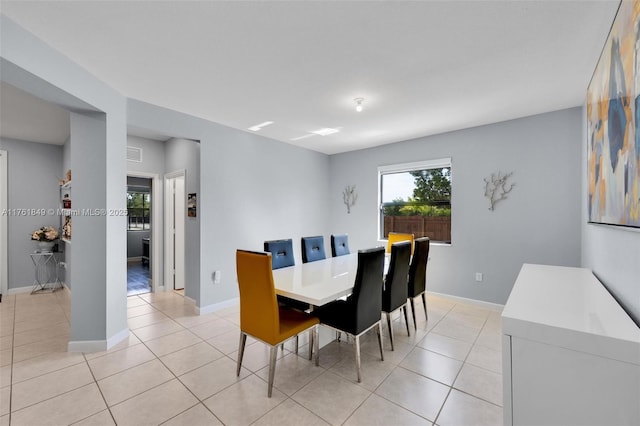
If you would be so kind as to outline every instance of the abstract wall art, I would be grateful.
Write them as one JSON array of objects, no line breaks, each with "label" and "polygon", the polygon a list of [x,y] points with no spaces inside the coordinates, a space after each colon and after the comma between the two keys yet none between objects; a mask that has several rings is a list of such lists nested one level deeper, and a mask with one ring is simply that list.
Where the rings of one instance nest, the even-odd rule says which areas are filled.
[{"label": "abstract wall art", "polygon": [[589,222],[640,228],[640,44],[640,0],[622,0],[587,91],[588,159],[588,218]]}]

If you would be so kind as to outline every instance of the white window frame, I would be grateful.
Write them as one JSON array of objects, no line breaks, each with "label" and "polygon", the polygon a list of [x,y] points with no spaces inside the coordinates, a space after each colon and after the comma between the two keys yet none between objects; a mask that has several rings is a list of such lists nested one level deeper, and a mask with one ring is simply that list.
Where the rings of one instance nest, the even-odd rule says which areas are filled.
[{"label": "white window frame", "polygon": [[377,217],[377,229],[378,241],[382,242],[387,240],[383,235],[382,204],[382,176],[386,174],[408,172],[416,170],[433,169],[449,167],[453,171],[451,157],[420,161],[378,166],[378,192]]},{"label": "white window frame", "polygon": [[[153,201],[152,192],[153,188],[147,191],[137,190],[131,190],[127,189],[127,195],[131,193],[142,194],[148,194],[151,199],[146,208],[144,207],[144,200],[143,202],[142,213],[143,221],[142,225],[142,229],[131,229],[130,227],[129,218],[127,221],[127,232],[132,231],[130,232],[145,231],[150,231],[152,228],[151,224],[153,212]],[[149,214],[149,223],[147,228],[145,228],[144,218],[144,214],[145,208]],[[138,209],[134,208],[127,207],[128,212],[132,209]],[[128,217],[132,216],[128,213]]]}]

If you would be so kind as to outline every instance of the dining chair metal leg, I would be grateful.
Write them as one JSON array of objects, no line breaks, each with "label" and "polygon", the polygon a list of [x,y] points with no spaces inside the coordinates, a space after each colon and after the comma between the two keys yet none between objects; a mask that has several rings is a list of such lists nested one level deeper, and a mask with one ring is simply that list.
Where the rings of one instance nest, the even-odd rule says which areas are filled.
[{"label": "dining chair metal leg", "polygon": [[274,380],[276,363],[277,355],[277,346],[272,346],[270,349],[269,373],[268,382],[268,397],[270,398],[272,395],[272,391]]},{"label": "dining chair metal leg", "polygon": [[417,324],[416,320],[415,307],[414,298],[410,298],[411,308],[413,321],[414,325],[414,328],[417,332]]},{"label": "dining chair metal leg", "polygon": [[359,336],[355,336],[354,338],[355,358],[356,362],[357,378],[357,382],[360,383],[361,381],[361,372],[360,370],[361,366],[360,349],[360,345]]},{"label": "dining chair metal leg", "polygon": [[241,332],[239,344],[238,356],[237,361],[237,376],[239,376],[241,368],[244,352],[247,336],[248,335],[243,332]]},{"label": "dining chair metal leg", "polygon": [[308,359],[310,360],[312,359],[314,342],[315,338],[314,332],[315,328],[315,325],[314,327],[309,329],[309,340],[308,344],[309,348],[309,352]]},{"label": "dining chair metal leg", "polygon": [[300,335],[296,335],[295,338],[295,353],[297,356],[298,352],[299,336]]},{"label": "dining chair metal leg", "polygon": [[320,326],[316,325],[313,332],[314,336],[314,340],[313,344],[315,353],[315,365],[319,367],[319,327]]},{"label": "dining chair metal leg", "polygon": [[405,304],[402,308],[404,315],[407,332],[408,336],[410,336],[410,330],[409,326],[407,309],[408,309],[407,305]]},{"label": "dining chair metal leg", "polygon": [[390,342],[391,344],[391,350],[394,351],[393,331],[391,321],[391,313],[387,312],[386,313],[386,317],[388,326]]},{"label": "dining chair metal leg", "polygon": [[426,301],[426,297],[424,291],[422,294],[422,299],[423,305],[425,312],[425,317],[428,322],[428,317]]},{"label": "dining chair metal leg", "polygon": [[381,358],[382,361],[384,361],[384,357],[382,343],[382,323],[380,320],[378,323],[377,331],[377,335],[378,339],[379,347]]}]

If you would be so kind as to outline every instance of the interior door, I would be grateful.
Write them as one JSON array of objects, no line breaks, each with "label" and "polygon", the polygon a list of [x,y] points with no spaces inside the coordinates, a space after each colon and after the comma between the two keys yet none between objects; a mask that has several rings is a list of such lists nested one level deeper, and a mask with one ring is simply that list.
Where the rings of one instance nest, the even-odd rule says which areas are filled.
[{"label": "interior door", "polygon": [[180,290],[184,288],[185,276],[185,226],[186,210],[185,187],[185,178],[184,173],[172,173],[165,176],[165,282],[165,286],[174,290]]},{"label": "interior door", "polygon": [[174,215],[173,213],[174,222],[174,290],[179,290],[184,289],[185,265],[185,228],[186,208],[185,185],[185,180],[184,176],[179,176],[174,179]]}]

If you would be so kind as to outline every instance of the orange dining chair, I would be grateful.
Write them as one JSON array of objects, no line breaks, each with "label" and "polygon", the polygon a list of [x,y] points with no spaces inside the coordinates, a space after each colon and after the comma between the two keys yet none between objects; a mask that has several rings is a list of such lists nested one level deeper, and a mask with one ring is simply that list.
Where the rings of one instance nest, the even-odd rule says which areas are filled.
[{"label": "orange dining chair", "polygon": [[319,366],[318,338],[317,331],[319,320],[309,314],[296,310],[279,307],[276,296],[273,278],[271,253],[237,250],[236,257],[237,276],[240,295],[240,337],[237,364],[237,373],[239,377],[247,336],[249,335],[261,341],[270,346],[269,376],[268,383],[268,397],[272,397],[272,390],[273,386],[278,345],[306,330],[310,331],[309,354],[310,361],[315,349],[315,365]]},{"label": "orange dining chair", "polygon": [[388,240],[386,253],[391,254],[391,248],[394,243],[404,241],[411,241],[411,254],[413,254],[414,248],[414,235],[409,233],[404,233],[388,232]]}]

